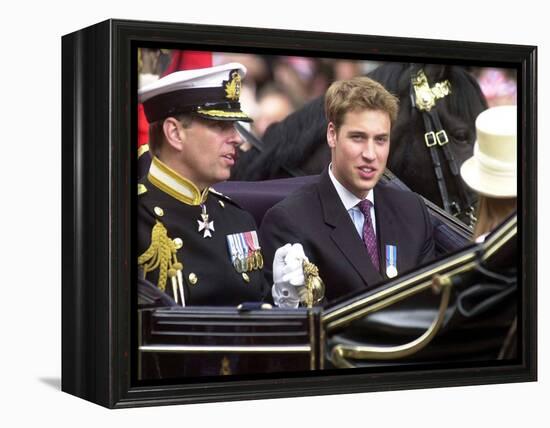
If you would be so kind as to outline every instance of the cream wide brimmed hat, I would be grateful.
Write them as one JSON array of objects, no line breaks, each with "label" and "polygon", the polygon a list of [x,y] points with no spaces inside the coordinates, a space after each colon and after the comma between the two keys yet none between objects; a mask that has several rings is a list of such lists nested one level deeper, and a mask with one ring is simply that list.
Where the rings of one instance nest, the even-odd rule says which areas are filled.
[{"label": "cream wide brimmed hat", "polygon": [[463,163],[461,170],[461,176],[468,186],[482,195],[498,198],[511,198],[517,196],[517,110],[516,106],[498,106],[483,111],[477,118],[475,123],[476,127],[477,139],[474,146],[474,155]]}]

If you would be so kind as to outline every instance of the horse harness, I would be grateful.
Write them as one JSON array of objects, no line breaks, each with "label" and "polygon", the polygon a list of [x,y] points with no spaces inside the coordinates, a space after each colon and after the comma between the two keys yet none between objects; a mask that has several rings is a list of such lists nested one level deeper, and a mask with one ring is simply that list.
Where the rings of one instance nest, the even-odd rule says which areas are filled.
[{"label": "horse harness", "polygon": [[[449,81],[438,82],[434,86],[430,87],[426,76],[422,68],[412,67],[410,93],[412,106],[420,112],[423,120],[425,129],[424,140],[430,154],[435,175],[444,210],[456,217],[466,218],[472,227],[476,221],[474,214],[474,200],[467,191],[464,183],[460,176],[459,168],[452,150],[448,144],[450,140],[441,122],[438,111],[434,108],[438,101],[451,93],[451,85]],[[450,200],[438,150],[442,150],[449,167],[452,176],[458,190],[458,200]]]}]

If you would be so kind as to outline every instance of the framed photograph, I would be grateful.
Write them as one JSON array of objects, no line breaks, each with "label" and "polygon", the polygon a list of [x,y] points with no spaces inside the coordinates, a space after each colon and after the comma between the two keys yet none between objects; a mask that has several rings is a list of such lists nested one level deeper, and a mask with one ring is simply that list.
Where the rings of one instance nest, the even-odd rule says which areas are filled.
[{"label": "framed photograph", "polygon": [[[536,233],[536,145],[536,47],[528,46],[169,23],[110,20],[62,37],[62,270],[62,390],[107,407],[112,408],[530,381],[537,379]],[[351,81],[361,76],[386,90],[400,107],[391,120],[391,146],[376,182],[396,192],[419,195],[433,242],[433,257],[404,263],[405,239],[414,240],[416,224],[406,222],[403,230],[382,225],[392,215],[409,218],[406,206],[387,216],[376,206],[376,236],[394,233],[396,244],[379,244],[378,280],[372,282],[362,260],[347,256],[339,237],[314,229],[320,253],[334,243],[343,253],[325,260],[304,241],[303,288],[295,307],[285,307],[274,290],[277,254],[263,231],[270,225],[278,235],[283,223],[268,214],[290,194],[328,179],[331,149],[327,143],[332,122],[325,113],[326,93],[334,82]],[[224,169],[207,162],[210,144],[203,134],[189,132],[196,124],[231,133],[232,151],[223,154]],[[169,136],[193,135],[194,146],[180,151],[190,174],[180,173],[166,157],[163,145]],[[512,178],[497,194],[499,208],[493,208],[469,166],[474,161],[484,165],[488,186],[496,189],[503,176]],[[312,204],[303,220],[295,210],[291,216],[297,230],[313,228],[318,211]],[[483,216],[499,211],[498,221],[484,223]],[[367,286],[355,288],[353,274],[363,278]],[[216,178],[201,186],[204,175]]]}]

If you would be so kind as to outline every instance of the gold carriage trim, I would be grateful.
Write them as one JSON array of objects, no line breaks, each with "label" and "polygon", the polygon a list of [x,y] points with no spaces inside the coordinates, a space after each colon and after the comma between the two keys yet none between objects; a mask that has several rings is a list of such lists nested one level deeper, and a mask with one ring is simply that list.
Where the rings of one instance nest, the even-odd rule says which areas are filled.
[{"label": "gold carriage trim", "polygon": [[242,112],[231,112],[220,110],[206,110],[199,108],[198,110],[197,108],[197,113],[215,117],[236,118],[250,119],[249,118],[249,117],[246,113]]},{"label": "gold carriage trim", "polygon": [[167,231],[163,224],[157,220],[155,225],[152,230],[151,235],[151,243],[149,247],[143,254],[138,257],[138,266],[143,269],[144,279],[147,273],[159,269],[158,286],[160,290],[165,291],[166,287],[167,278],[170,278],[173,286],[176,289],[174,295],[177,296],[177,288],[183,265],[178,262],[176,245],[173,240],[168,237]]},{"label": "gold carriage trim", "polygon": [[416,106],[419,110],[430,111],[435,105],[437,100],[443,98],[451,93],[451,83],[447,80],[437,83],[430,88],[427,77],[421,68],[416,75],[411,78],[414,89]]}]

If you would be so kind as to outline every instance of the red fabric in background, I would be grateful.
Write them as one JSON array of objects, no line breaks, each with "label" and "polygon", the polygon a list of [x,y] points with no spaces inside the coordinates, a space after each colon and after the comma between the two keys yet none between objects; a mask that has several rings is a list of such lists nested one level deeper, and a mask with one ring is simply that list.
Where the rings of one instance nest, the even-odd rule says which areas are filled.
[{"label": "red fabric in background", "polygon": [[138,137],[138,148],[143,145],[148,144],[148,136],[149,138],[148,131],[149,127],[148,122],[145,115],[143,105],[140,103],[138,103],[138,115],[137,119]]},{"label": "red fabric in background", "polygon": [[174,50],[172,53],[171,62],[162,77],[177,71],[212,67],[212,52],[194,51],[185,50],[187,51]]},{"label": "red fabric in background", "polygon": [[[161,77],[163,77],[177,71],[211,67],[212,65],[212,52],[196,51],[189,51],[173,50],[171,53],[171,61],[169,66]],[[148,122],[145,116],[143,107],[140,102],[138,105],[138,148],[143,145],[148,143]]]}]

